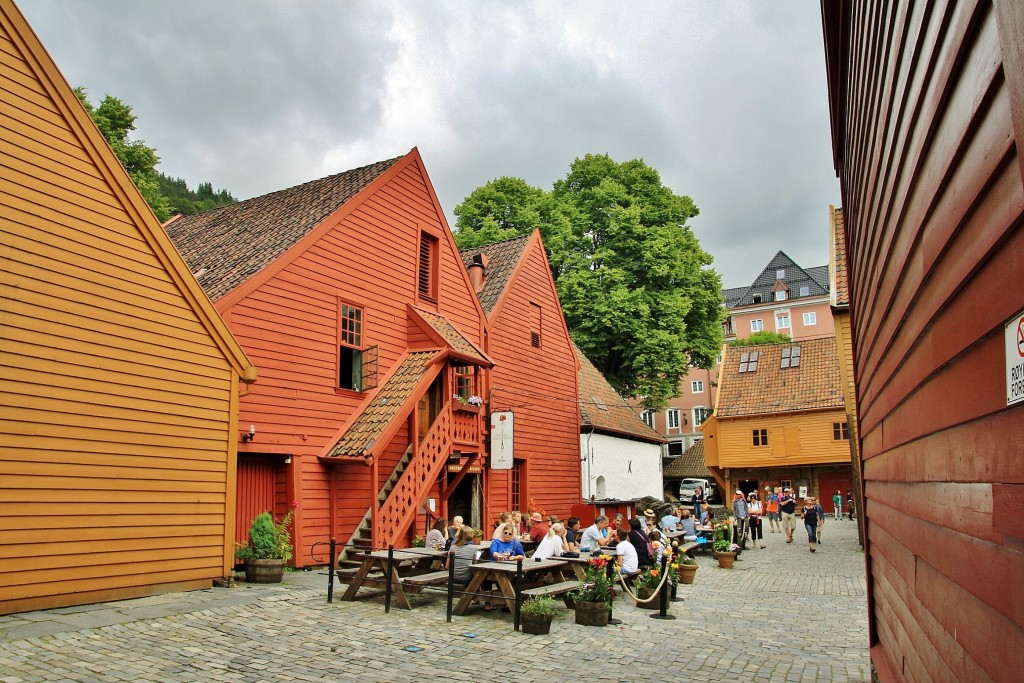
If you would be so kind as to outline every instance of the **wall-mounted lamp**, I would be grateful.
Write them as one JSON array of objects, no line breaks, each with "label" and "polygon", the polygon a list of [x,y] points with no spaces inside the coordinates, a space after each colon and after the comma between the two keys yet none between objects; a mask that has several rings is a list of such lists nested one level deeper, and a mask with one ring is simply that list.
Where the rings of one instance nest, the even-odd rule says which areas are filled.
[{"label": "wall-mounted lamp", "polygon": [[256,429],[254,425],[250,425],[248,432],[242,435],[242,442],[249,442],[253,440],[256,433]]}]

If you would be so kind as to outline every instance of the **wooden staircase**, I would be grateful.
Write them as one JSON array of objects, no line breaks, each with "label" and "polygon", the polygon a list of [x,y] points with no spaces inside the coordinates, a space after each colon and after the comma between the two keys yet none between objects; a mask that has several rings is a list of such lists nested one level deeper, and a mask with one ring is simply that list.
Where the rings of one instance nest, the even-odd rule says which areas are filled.
[{"label": "wooden staircase", "polygon": [[[358,565],[360,561],[359,557],[364,550],[370,550],[372,546],[372,511],[369,507],[348,541],[339,552],[339,567]],[[378,493],[378,505],[383,504],[407,467],[412,458],[413,444],[410,443],[391,474]]]}]

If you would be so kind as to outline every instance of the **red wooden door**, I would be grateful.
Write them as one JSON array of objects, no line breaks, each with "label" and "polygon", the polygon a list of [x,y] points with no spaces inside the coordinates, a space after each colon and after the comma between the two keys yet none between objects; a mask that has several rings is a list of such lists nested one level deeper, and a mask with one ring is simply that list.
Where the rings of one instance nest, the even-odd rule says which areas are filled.
[{"label": "red wooden door", "polygon": [[820,473],[818,480],[818,493],[819,503],[826,512],[830,514],[834,512],[834,504],[832,499],[838,489],[841,493],[844,506],[846,502],[847,491],[852,490],[852,473],[833,472],[831,473]]},{"label": "red wooden door", "polygon": [[275,510],[275,474],[280,465],[272,459],[260,456],[247,454],[238,454],[236,519],[236,542],[243,543],[248,540],[248,530],[254,518],[263,512]]}]

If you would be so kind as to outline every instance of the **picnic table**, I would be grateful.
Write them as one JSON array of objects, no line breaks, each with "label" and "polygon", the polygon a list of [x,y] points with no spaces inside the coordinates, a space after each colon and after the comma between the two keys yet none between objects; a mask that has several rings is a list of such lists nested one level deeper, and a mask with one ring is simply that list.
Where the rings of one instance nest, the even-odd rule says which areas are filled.
[{"label": "picnic table", "polygon": [[[493,581],[498,587],[494,597],[503,600],[509,611],[514,613],[516,608],[516,592],[514,582],[517,570],[517,562],[501,562],[487,561],[471,565],[472,577],[461,598],[453,610],[453,614],[463,616],[485,581]],[[562,584],[566,579],[564,572],[568,567],[568,562],[561,560],[548,559],[539,561],[525,560],[522,564],[523,584],[544,584],[546,580],[550,580],[550,584]]]},{"label": "picnic table", "polygon": [[606,559],[610,562],[615,562],[615,552],[613,548],[604,548],[597,551],[580,552],[578,557],[560,557],[557,559],[567,562],[577,580],[583,580],[586,569],[591,559],[596,558]]},{"label": "picnic table", "polygon": [[[411,609],[403,583],[403,576],[408,577],[427,572],[443,563],[448,554],[444,549],[409,548],[393,550],[393,564],[390,578],[392,594],[398,605],[405,609]],[[388,550],[378,550],[364,554],[359,568],[351,580],[341,600],[346,601],[353,601],[361,588],[385,588],[388,581],[387,573]],[[383,578],[370,577],[370,574],[375,569],[379,569]],[[418,592],[423,588],[413,586],[409,592]]]}]

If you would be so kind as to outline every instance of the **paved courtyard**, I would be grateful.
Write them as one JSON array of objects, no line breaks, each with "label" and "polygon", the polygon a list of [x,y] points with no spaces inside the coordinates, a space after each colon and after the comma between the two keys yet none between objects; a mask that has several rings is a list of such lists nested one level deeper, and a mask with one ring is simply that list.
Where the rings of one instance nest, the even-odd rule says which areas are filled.
[{"label": "paved courtyard", "polygon": [[711,556],[697,556],[700,567],[693,585],[679,587],[683,601],[669,605],[675,620],[657,620],[619,595],[613,613],[623,624],[604,628],[577,626],[568,610],[553,625],[549,637],[515,633],[509,613],[475,611],[446,623],[444,594],[426,592],[413,598],[415,609],[384,611],[382,598],[343,602],[326,603],[326,576],[316,571],[286,574],[285,585],[222,588],[0,617],[0,683],[50,681],[154,683],[196,681],[264,682],[295,681],[563,681],[586,679],[592,681],[869,681],[864,563],[853,521],[829,522],[823,545],[812,555],[803,541],[785,545],[782,534],[767,534],[767,550],[746,550],[732,570],[719,569]]}]

